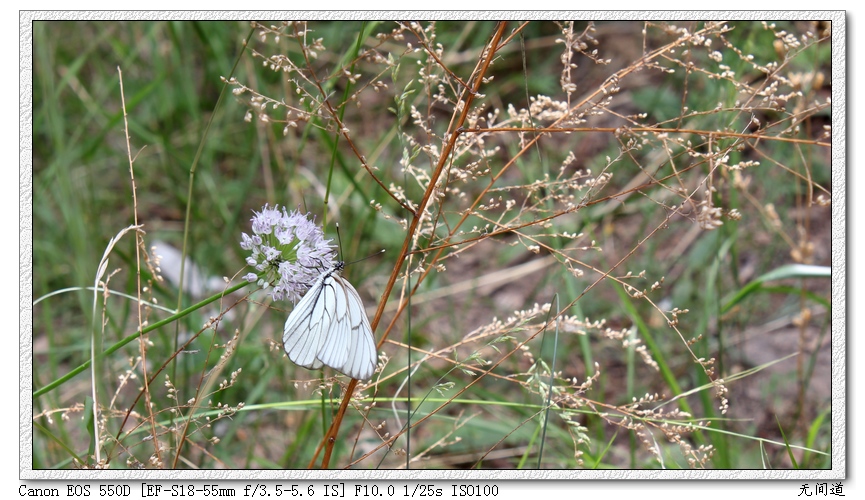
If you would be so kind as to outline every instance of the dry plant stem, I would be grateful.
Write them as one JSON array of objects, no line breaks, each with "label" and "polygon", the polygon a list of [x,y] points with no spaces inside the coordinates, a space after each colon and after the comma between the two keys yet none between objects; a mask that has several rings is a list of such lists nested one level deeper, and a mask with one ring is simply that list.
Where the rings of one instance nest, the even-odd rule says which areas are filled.
[{"label": "dry plant stem", "polygon": [[461,420],[464,412],[462,411],[456,416],[455,421],[459,423],[448,431],[439,439],[423,450],[411,458],[411,462],[417,462],[421,460],[429,453],[439,447],[443,447],[451,436],[464,426],[481,414],[477,412],[472,415],[468,416],[465,420]]},{"label": "dry plant stem", "polygon": [[[415,425],[419,424],[428,418],[437,413],[470,387],[486,376],[503,361],[513,354],[523,345],[535,337],[572,306],[590,290],[603,280],[611,277],[610,274],[635,253],[647,240],[653,236],[669,222],[669,218],[676,212],[672,210],[665,219],[659,224],[626,255],[621,258],[618,262],[607,271],[603,272],[593,267],[589,267],[602,275],[594,282],[582,293],[557,313],[544,328],[542,328],[521,343],[489,368],[483,371],[480,376],[475,379],[462,389],[449,400],[416,422]],[[671,324],[671,326],[676,332],[692,356],[696,361],[697,356],[691,349],[690,345],[676,326]],[[386,442],[374,450],[370,451],[366,456],[391,443],[405,432],[403,429]],[[542,242],[527,235],[522,235],[552,253],[557,253],[554,249],[546,245]],[[670,324],[666,314],[653,302],[648,297],[644,296],[642,298],[648,301]],[[701,368],[711,380],[713,377],[709,374],[705,365],[701,364]],[[568,256],[563,255],[564,258],[571,260]],[[513,228],[509,228],[508,232],[513,231]],[[624,283],[620,280],[616,279],[617,282]],[[402,311],[402,307],[397,314]],[[393,321],[389,327],[393,326]]]},{"label": "dry plant stem", "polygon": [[[500,364],[522,348],[527,343],[532,340],[549,326],[555,324],[557,318],[567,310],[567,308],[558,313],[553,317],[544,325],[535,332],[529,336],[488,368],[484,368],[476,367],[481,373],[447,401],[439,406],[423,417],[414,422],[413,426],[417,426],[433,416],[446,407],[452,401],[456,399],[470,388],[481,380],[487,375],[493,375],[491,372]],[[357,463],[384,447],[389,446],[398,438],[408,430],[408,425],[389,438],[389,439],[349,465]],[[568,307],[573,304],[569,304]]]},{"label": "dry plant stem", "polygon": [[497,52],[510,43],[513,39],[515,37],[525,29],[530,23],[529,21],[524,21],[523,23],[513,30],[511,34],[505,39],[501,41],[500,45],[496,47],[496,52]]},{"label": "dry plant stem", "polygon": [[[145,380],[145,387],[153,383],[156,379],[180,353],[184,352],[201,334],[205,332],[208,328],[203,328],[195,334],[191,336],[189,340],[178,348],[153,374],[149,380]],[[123,430],[134,409],[137,405],[141,398],[147,392],[149,397],[149,392],[142,389],[136,398],[129,407],[116,435],[115,438],[116,443],[120,443]],[[220,306],[220,313],[216,320],[217,323],[226,313],[234,308],[238,304],[245,301],[249,295],[238,300],[223,311]],[[137,425],[125,433],[129,436],[138,426]],[[190,417],[195,408],[190,408]],[[175,456],[180,456],[179,449]]]},{"label": "dry plant stem", "polygon": [[[759,91],[764,90],[769,85],[772,78],[770,78],[782,72],[793,59],[793,57],[786,57],[778,66],[774,68],[772,72],[766,76],[754,91],[750,93],[748,100],[740,107],[738,109],[738,113],[742,113],[746,109],[750,109],[754,100],[758,98]],[[797,118],[796,115],[792,115],[775,122],[767,124],[765,128],[768,129],[780,124],[780,122],[790,120]],[[721,33],[720,37],[727,44],[725,37]],[[670,57],[665,54],[664,58],[671,61]],[[827,39],[825,37],[820,39],[821,40]],[[802,113],[807,112],[804,109]]]},{"label": "dry plant stem", "polygon": [[[515,226],[507,227],[479,236],[441,245],[415,250],[410,254],[420,254],[433,251],[437,252],[432,260],[433,264],[437,261],[444,249],[457,245],[471,244],[492,236],[509,233],[514,233],[531,240],[553,253],[558,253],[551,248],[518,231],[520,229],[544,223],[567,214],[572,213],[578,209],[619,198],[625,195],[640,191],[686,172],[704,163],[700,162],[680,171],[661,178],[650,181],[618,193],[593,200],[543,218],[520,224]],[[602,280],[608,274],[584,263],[575,260],[565,255],[561,255],[564,259],[572,261],[591,269],[602,275]],[[433,266],[431,264],[421,275],[412,293],[416,291],[418,286],[424,279]],[[464,221],[464,219],[457,223],[447,239],[450,240]],[[399,317],[406,306],[405,301],[398,306],[395,318]],[[385,331],[384,337],[386,338],[392,328],[397,324],[393,319]],[[486,191],[476,199],[472,208],[478,204]],[[524,151],[531,147],[537,138],[528,143]],[[502,172],[493,179],[490,185],[492,187]],[[486,220],[497,225],[496,221]]]},{"label": "dry plant stem", "polygon": [[[142,378],[144,382],[145,403],[155,453],[161,463],[161,458],[157,435],[155,418],[153,414],[149,388],[149,383],[147,375],[146,346],[144,339],[139,336],[139,348],[141,359]],[[138,207],[133,165],[134,159],[132,158],[124,91],[123,86],[122,72],[119,66],[117,67],[123,111],[124,125],[124,130],[129,166],[129,170],[132,192],[134,225],[138,225]],[[140,232],[136,232],[136,277],[137,283],[136,290],[137,294],[138,330],[143,331],[143,317],[141,292],[142,288],[141,279],[141,250],[144,244],[143,237]]]},{"label": "dry plant stem", "polygon": [[[422,363],[429,358],[435,358],[440,361],[456,366],[462,363],[445,354],[478,339],[476,338],[461,340],[447,347],[436,352],[432,352],[415,346],[411,346],[411,350],[425,356],[421,359],[414,361],[410,367],[401,368],[395,372],[382,379],[382,381],[386,381],[392,378],[395,378],[417,365]],[[495,373],[490,373],[483,375],[506,381],[515,382],[513,378]],[[389,344],[408,350],[409,346],[406,344],[392,340],[388,340]],[[523,382],[515,381],[521,384],[526,384]]]},{"label": "dry plant stem", "polygon": [[[172,468],[176,469],[181,456],[180,452],[183,448],[184,444],[188,441],[189,428],[193,420],[193,416],[195,412],[200,406],[200,402],[202,398],[202,394],[207,394],[210,389],[213,385],[216,377],[227,362],[227,359],[221,359],[211,371],[209,376],[203,370],[199,378],[198,384],[195,390],[195,396],[194,401],[189,410],[184,427],[177,445],[177,453],[175,453],[174,462]],[[207,366],[215,344],[212,342],[202,366]],[[214,331],[214,337],[218,329],[219,321],[214,321],[211,327]]]},{"label": "dry plant stem", "polygon": [[[317,88],[322,98],[322,103],[327,109],[338,128],[338,133],[342,135],[355,155],[376,183],[393,199],[416,218],[417,214],[415,210],[408,206],[391,193],[389,189],[384,184],[374,173],[366,161],[365,156],[358,151],[351,138],[347,130],[340,119],[338,114],[331,104],[325,91],[315,73],[307,52],[305,44],[301,44],[301,51],[305,60],[307,68],[312,76],[311,81]],[[294,26],[295,32],[297,31],[297,26]],[[375,329],[375,324],[372,324],[373,330]]]},{"label": "dry plant stem", "polygon": [[[192,211],[193,189],[197,167],[203,151],[207,136],[216,116],[216,111],[210,115],[197,151],[190,168],[185,219],[181,254],[187,256],[188,240],[191,223]],[[242,49],[238,54],[228,78],[224,83],[215,106],[215,110],[219,109],[228,87],[228,82],[233,76],[248,46],[248,41],[254,32],[254,26],[243,40]],[[180,265],[179,293],[177,300],[177,309],[182,310],[186,258],[181,258]],[[176,468],[182,447],[182,437],[181,442],[176,448],[173,464],[173,468]],[[175,330],[174,344],[175,352],[179,352],[178,345],[179,330]],[[176,365],[174,365],[172,374],[176,375]],[[171,376],[172,380],[177,377]]]},{"label": "dry plant stem", "polygon": [[[608,79],[606,84],[570,108],[569,112],[564,115],[549,127],[530,129],[518,127],[508,127],[489,129],[472,129],[466,130],[457,128],[457,132],[508,132],[532,131],[536,133],[535,137],[528,142],[490,181],[488,186],[477,196],[469,209],[465,211],[460,219],[451,230],[446,240],[452,239],[462,225],[499,179],[516,161],[522,154],[530,149],[540,140],[544,132],[555,133],[578,131],[599,131],[607,133],[618,133],[630,129],[617,128],[561,128],[556,126],[601,93],[614,82],[663,54],[667,50],[676,45],[675,41],[645,57],[637,64],[624,69],[616,73],[615,77]],[[438,261],[447,245],[441,245],[429,264],[419,277],[411,293],[414,293]],[[386,329],[382,338],[385,339],[396,323],[405,307],[405,303],[401,303],[396,314]],[[630,130],[635,131],[660,132],[658,128],[631,128]],[[447,156],[443,154],[439,167]],[[538,223],[536,221],[524,225],[523,227]],[[413,235],[414,225],[408,234]],[[421,213],[426,204],[421,203]],[[663,130],[665,134],[673,130]],[[689,131],[693,133],[702,133],[699,131]],[[389,281],[388,292],[392,285]],[[440,174],[440,170],[436,170],[436,174]],[[437,175],[432,179],[438,179]],[[436,182],[432,181],[431,186]],[[403,252],[408,248],[404,247]],[[644,186],[652,185],[648,183]]]},{"label": "dry plant stem", "polygon": [[[783,169],[792,175],[808,183],[809,189],[809,197],[807,201],[809,206],[812,204],[814,183],[810,180],[810,171],[808,177],[802,176],[804,175],[794,170],[768,155],[764,152],[755,147],[753,149],[755,153],[759,155],[761,159],[772,163],[776,166]],[[831,196],[831,193],[824,187],[817,183],[816,187],[826,196]]]},{"label": "dry plant stem", "polygon": [[510,436],[525,425],[546,411],[549,407],[548,405],[544,405],[536,412],[528,417],[518,424],[510,431],[506,433],[484,453],[480,457],[471,468],[474,469],[479,468],[482,461]]},{"label": "dry plant stem", "polygon": [[[439,161],[430,177],[430,182],[419,205],[417,211],[413,211],[413,216],[401,250],[398,255],[394,268],[383,293],[375,316],[371,324],[373,331],[377,328],[382,316],[386,299],[396,282],[405,259],[409,256],[409,248],[414,234],[420,222],[424,209],[429,201],[453,149],[460,130],[467,117],[477,91],[495,55],[495,50],[504,32],[506,23],[502,22],[498,25],[480,69],[470,80],[475,83],[472,89],[466,89],[463,95],[465,104],[456,122],[452,124],[448,135],[449,139],[443,150]],[[357,380],[352,379],[346,389],[344,397],[328,431],[323,438],[310,463],[312,469],[319,453],[324,446],[324,455],[322,461],[322,468],[327,468],[332,454],[337,434],[349,402],[357,384]],[[379,349],[386,340],[390,327],[378,342]]]},{"label": "dry plant stem", "polygon": [[[491,178],[489,185],[477,196],[469,209],[465,211],[446,239],[451,239],[463,224],[474,211],[497,181],[516,161],[524,153],[534,146],[543,136],[543,132],[558,133],[573,131],[581,131],[598,130],[609,133],[616,133],[626,130],[622,128],[592,129],[574,128],[560,128],[556,125],[562,122],[601,93],[605,93],[607,88],[619,81],[625,76],[641,68],[649,62],[676,46],[677,42],[673,42],[664,47],[657,49],[636,64],[617,72],[614,76],[607,79],[606,83],[570,108],[568,112],[558,119],[549,127],[537,129],[528,129],[536,134],[511,160],[507,162],[497,174]],[[444,249],[438,251],[432,259],[431,264],[426,268],[418,279],[412,293],[417,290],[420,284],[435,266]],[[492,129],[472,129],[467,131],[479,131],[496,132],[508,131],[515,132],[527,130],[519,127],[504,127]],[[447,155],[443,154],[437,170],[433,179],[437,179]],[[399,312],[391,322],[384,334],[384,339],[394,325],[399,316]],[[421,214],[427,199],[426,195],[420,208]],[[658,132],[657,128],[649,128],[645,131]],[[498,39],[490,46],[498,48]],[[467,132],[457,126],[457,133]],[[450,154],[449,150],[443,153]],[[414,234],[410,230],[409,235]],[[429,189],[427,194],[432,193]],[[491,61],[491,57],[487,62]]]},{"label": "dry plant stem", "polygon": [[[551,127],[535,128],[513,127],[500,127],[496,128],[480,128],[464,129],[462,133],[507,132],[559,133],[566,132],[616,133],[625,132],[677,133],[703,136],[708,134],[705,130],[671,128],[663,129],[656,127],[621,127],[617,128],[589,127]],[[762,134],[754,134],[718,131],[711,131],[712,135],[719,138],[736,138],[765,140],[826,147],[831,147],[830,143],[812,140],[775,136],[766,136]]]},{"label": "dry plant stem", "polygon": [[[491,373],[496,367],[515,353],[550,326],[555,325],[556,321],[589,291],[606,278],[616,269],[636,252],[636,250],[668,223],[671,213],[630,251],[610,269],[604,273],[583,292],[554,315],[547,323],[532,334],[488,368],[475,368],[481,371],[479,375],[447,401],[414,423],[415,426],[420,424],[440,411],[475,384],[488,375],[497,376]],[[375,448],[362,457],[351,464],[356,463],[385,446],[389,446],[408,429],[402,429],[381,445]],[[673,327],[693,357],[698,359],[677,327]],[[647,297],[642,297],[647,300],[669,321],[663,311]],[[705,366],[701,365],[707,376],[712,379]],[[555,251],[542,243],[535,241],[552,252]]]},{"label": "dry plant stem", "polygon": [[[91,318],[93,325],[90,340],[90,371],[92,406],[92,414],[93,422],[97,423],[102,421],[99,416],[101,407],[100,394],[106,392],[105,387],[101,387],[99,374],[103,372],[103,366],[102,361],[105,355],[103,344],[105,328],[108,323],[108,300],[111,295],[108,286],[110,279],[117,271],[106,274],[110,255],[119,240],[129,231],[142,231],[140,226],[131,225],[123,229],[110,239],[99,262],[94,280],[93,293],[93,309]],[[102,310],[101,320],[97,328],[96,324],[96,310],[98,293],[101,289],[102,293]],[[104,465],[101,456],[101,446],[95,446],[94,453],[97,468]],[[99,424],[92,426],[94,442],[98,443],[102,442]],[[112,408],[113,402],[113,401],[104,407],[108,409]],[[83,465],[87,463],[79,460],[79,464]],[[79,458],[73,451],[72,456]]]},{"label": "dry plant stem", "polygon": [[[569,112],[550,127],[527,130],[532,132],[542,134],[529,141],[527,145],[492,178],[488,187],[479,195],[469,210],[466,210],[461,219],[444,240],[449,241],[456,233],[468,216],[486,195],[506,170],[514,164],[516,159],[536,143],[543,133],[565,133],[574,131],[612,133],[616,134],[625,132],[676,133],[687,133],[705,136],[706,131],[687,129],[661,129],[657,127],[641,127],[629,128],[625,127],[613,128],[557,128],[556,125],[586,105],[590,103],[609,87],[614,85],[625,76],[648,65],[655,59],[663,55],[673,47],[679,44],[680,40],[652,52],[633,65],[618,72],[597,90],[586,97],[579,103],[571,107]],[[769,138],[762,134],[729,133],[728,132],[712,133],[717,136],[726,136],[759,141],[771,139],[786,142],[829,146],[825,142],[786,138],[782,137]],[[524,128],[511,127],[492,129],[475,129],[465,130],[456,126],[456,133],[473,132],[479,133],[486,132],[517,132],[528,131]],[[432,257],[431,264],[422,273],[417,282],[414,292],[427,275],[442,254],[443,249],[450,245],[439,245],[436,255]],[[395,317],[382,336],[382,340],[386,339],[390,331],[396,323],[396,319],[405,307],[402,303]],[[445,163],[449,150],[443,156],[433,177],[431,185],[437,181],[441,173],[440,169]],[[617,268],[623,261],[621,261],[601,276],[596,283],[608,277],[610,272]],[[425,197],[420,206],[420,212],[422,213],[429,198]],[[416,228],[415,218],[408,234],[413,235]],[[657,183],[657,179],[643,186],[638,186],[632,190],[638,190],[642,187]],[[381,311],[380,307],[374,325],[378,323]],[[392,290],[393,280],[388,283],[387,290]],[[336,433],[330,434],[331,446]],[[676,177],[683,172],[677,172],[672,175]],[[514,228],[506,228],[502,231],[510,231]],[[344,413],[346,404],[340,410]],[[637,245],[637,248],[643,244],[645,240]],[[351,385],[349,390],[353,390],[355,385]],[[401,255],[400,265],[404,262]],[[682,339],[681,332],[676,331]],[[403,253],[408,249],[404,246]],[[454,130],[452,123],[450,130]],[[654,307],[663,314],[656,306]]]},{"label": "dry plant stem", "polygon": [[458,82],[461,86],[473,93],[473,95],[478,95],[471,88],[469,83],[465,82],[452,72],[429,46],[426,40],[424,40],[423,33],[419,33],[410,26],[405,27],[414,34],[418,41],[418,42],[440,67],[444,71],[452,78]]},{"label": "dry plant stem", "polygon": [[[565,210],[547,217],[510,227],[506,227],[483,235],[455,242],[414,250],[412,254],[426,253],[434,250],[439,251],[454,246],[479,241],[487,237],[514,232],[523,228],[543,223],[575,211],[581,208],[619,198],[625,195],[637,192],[670,179],[676,177],[703,164],[702,161],[672,174],[638,185],[621,192],[584,203],[572,209]],[[761,135],[733,133],[719,133],[713,132],[712,136],[736,137],[741,138],[756,138],[764,140],[776,140],[795,143],[810,144],[828,147],[831,145],[822,142],[788,138],[766,137]],[[615,132],[619,129],[595,129],[558,128],[534,129],[515,128],[511,129],[471,129],[466,132],[479,131],[499,131],[503,130],[520,131],[533,131],[556,132],[565,131],[600,132]],[[758,148],[753,148],[766,159],[802,179],[808,181],[805,177],[759,152]],[[706,135],[705,131],[682,129],[665,129],[663,133],[674,132],[690,133]],[[629,128],[628,131],[637,132],[662,132],[655,128]],[[456,230],[461,226],[462,220],[455,226]],[[419,279],[418,283],[422,282],[426,272]],[[438,260],[439,255],[435,256],[433,263]],[[479,201],[486,192],[478,197]],[[446,239],[450,239],[455,231]],[[526,147],[532,146],[531,141]]]}]

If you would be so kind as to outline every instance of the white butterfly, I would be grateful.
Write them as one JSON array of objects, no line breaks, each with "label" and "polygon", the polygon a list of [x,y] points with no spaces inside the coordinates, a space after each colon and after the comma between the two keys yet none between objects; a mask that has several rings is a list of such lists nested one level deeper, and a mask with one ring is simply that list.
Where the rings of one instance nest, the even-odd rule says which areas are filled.
[{"label": "white butterfly", "polygon": [[345,263],[340,261],[321,274],[291,312],[285,324],[283,339],[284,348],[290,360],[303,368],[317,369],[326,365],[354,379],[367,380],[373,375],[376,366],[377,352],[371,327],[360,298],[354,287],[340,275]]}]

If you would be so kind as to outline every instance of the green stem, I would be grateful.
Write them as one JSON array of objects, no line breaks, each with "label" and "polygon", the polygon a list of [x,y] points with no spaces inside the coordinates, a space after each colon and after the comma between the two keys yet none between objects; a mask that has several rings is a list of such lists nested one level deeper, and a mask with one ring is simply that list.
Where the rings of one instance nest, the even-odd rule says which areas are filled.
[{"label": "green stem", "polygon": [[[111,354],[139,337],[142,333],[146,334],[181,318],[196,310],[201,308],[234,292],[250,284],[247,282],[243,282],[187,308],[171,316],[153,324],[145,328],[140,332],[134,333],[117,342],[102,353],[103,356]],[[34,399],[44,395],[63,384],[76,375],[87,369],[91,364],[92,360],[88,360],[66,374],[45,386],[35,391],[33,395]]]}]

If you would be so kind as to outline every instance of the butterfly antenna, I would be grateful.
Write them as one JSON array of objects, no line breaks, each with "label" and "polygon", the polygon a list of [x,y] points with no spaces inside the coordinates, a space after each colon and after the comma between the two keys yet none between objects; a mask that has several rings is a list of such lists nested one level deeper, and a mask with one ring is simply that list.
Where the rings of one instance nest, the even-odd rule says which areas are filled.
[{"label": "butterfly antenna", "polygon": [[371,258],[382,254],[385,253],[385,249],[381,249],[380,251],[366,257],[347,263],[345,264],[347,265],[351,265]]},{"label": "butterfly antenna", "polygon": [[[339,260],[344,262],[342,251],[341,238],[339,230],[339,224],[335,223],[338,241],[340,257]],[[354,261],[345,263],[347,265],[351,265],[368,259],[381,254],[385,252],[385,249],[383,249],[378,252],[374,254],[368,256]]]},{"label": "butterfly antenna", "polygon": [[341,238],[339,230],[339,226],[338,221],[335,225],[337,234],[339,250],[339,261],[344,261],[343,257],[341,241]]}]

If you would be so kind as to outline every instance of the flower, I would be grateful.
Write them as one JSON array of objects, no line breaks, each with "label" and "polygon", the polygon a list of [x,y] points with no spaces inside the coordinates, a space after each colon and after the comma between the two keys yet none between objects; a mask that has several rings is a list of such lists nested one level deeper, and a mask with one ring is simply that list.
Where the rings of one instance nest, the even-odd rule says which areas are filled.
[{"label": "flower", "polygon": [[302,214],[297,210],[290,212],[276,205],[272,209],[265,205],[260,212],[255,212],[251,220],[253,236],[242,233],[240,244],[241,248],[252,252],[245,262],[255,270],[243,277],[250,282],[255,282],[264,289],[268,289],[274,301],[286,299],[296,303],[311,286],[323,268],[331,267],[335,256],[334,248],[329,244],[331,240],[325,240],[323,230],[306,214]]}]

